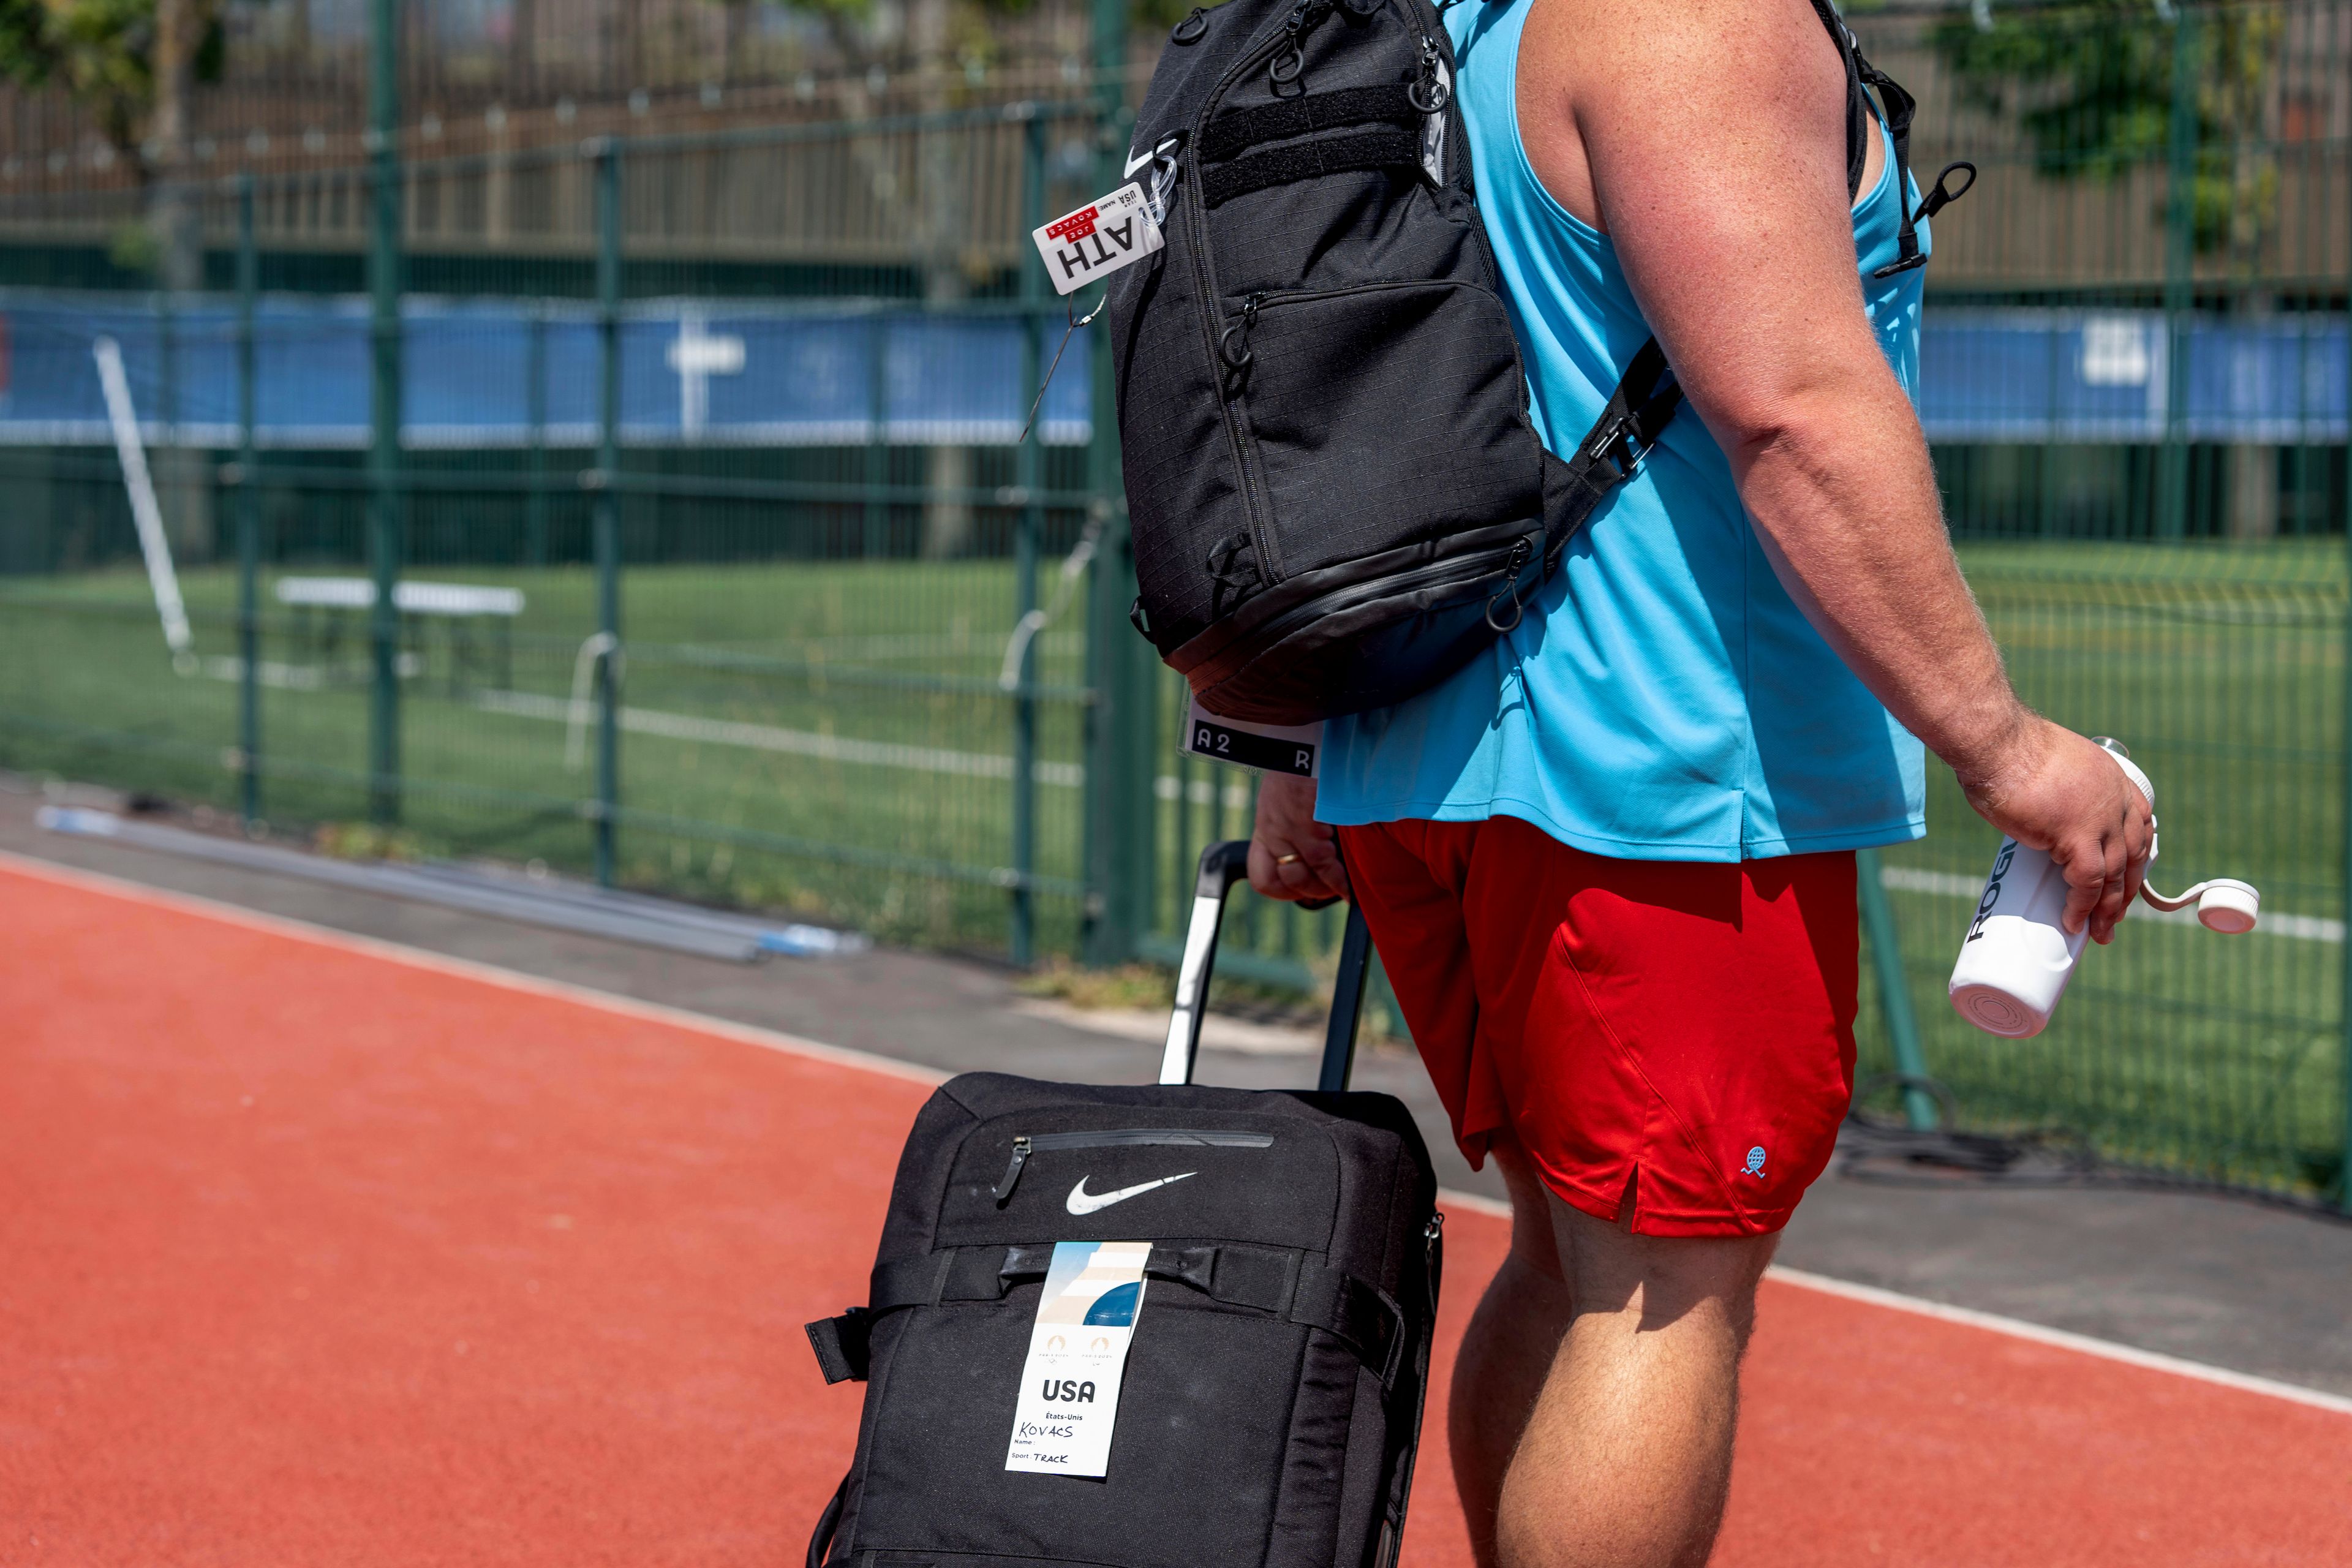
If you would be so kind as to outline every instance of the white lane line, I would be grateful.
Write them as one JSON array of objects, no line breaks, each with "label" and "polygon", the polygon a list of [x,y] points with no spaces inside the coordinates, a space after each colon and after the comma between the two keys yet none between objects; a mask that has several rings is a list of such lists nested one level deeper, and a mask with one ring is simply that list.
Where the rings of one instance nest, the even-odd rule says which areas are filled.
[{"label": "white lane line", "polygon": [[0,849],[0,869],[135,902],[152,904],[205,919],[544,998],[570,1003],[832,1064],[862,1068],[929,1086],[945,1081],[952,1074],[877,1054],[830,1045],[672,1006],[349,932],[289,917],[266,913],[197,895],[154,888],[124,879]]},{"label": "white lane line", "polygon": [[[0,868],[21,875],[436,973],[721,1037],[767,1049],[931,1086],[945,1081],[952,1074],[872,1053],[826,1044],[670,1006],[257,911],[204,897],[153,888],[127,879],[0,850]],[[1796,1287],[1948,1321],[2340,1414],[2352,1415],[2352,1399],[2017,1320],[1774,1265],[1768,1277]],[[1441,1188],[1441,1202],[1470,1211],[1507,1219],[1509,1205],[1481,1194]]]},{"label": "white lane line", "polygon": [[1768,1277],[1796,1287],[1920,1316],[1961,1324],[2020,1339],[2344,1415],[2352,1415],[2352,1398],[1995,1314],[1942,1303],[1876,1287],[1849,1282],[1776,1265],[1768,1271]]},{"label": "white lane line", "polygon": [[[1780,1283],[1890,1310],[1960,1324],[1995,1333],[2340,1414],[2352,1415],[2352,1398],[1992,1313],[1948,1304],[1882,1288],[1846,1281],[1775,1264],[1766,1277]],[[1507,1202],[1454,1189],[1440,1189],[1442,1204],[1507,1220],[1512,1211]]]}]

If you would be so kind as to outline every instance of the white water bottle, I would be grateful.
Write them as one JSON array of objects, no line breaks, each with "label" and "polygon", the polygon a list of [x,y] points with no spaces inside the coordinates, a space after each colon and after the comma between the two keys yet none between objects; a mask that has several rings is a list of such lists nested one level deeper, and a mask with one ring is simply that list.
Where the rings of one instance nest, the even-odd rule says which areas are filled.
[{"label": "white water bottle", "polygon": [[[2070,888],[2048,853],[2003,837],[1948,986],[1952,1005],[1971,1025],[1999,1037],[2022,1038],[2036,1036],[2048,1026],[2088,939],[2088,929],[2069,934],[2061,921]],[[2259,895],[2249,884],[2226,879],[2200,884],[2178,898],[2167,898],[2144,886],[2141,893],[2153,907],[2168,911],[2197,902],[2200,923],[2225,934],[2252,931],[2258,917]],[[2154,785],[2116,741],[2097,739],[2154,809]],[[2152,834],[2149,858],[2153,864],[2157,848]]]}]

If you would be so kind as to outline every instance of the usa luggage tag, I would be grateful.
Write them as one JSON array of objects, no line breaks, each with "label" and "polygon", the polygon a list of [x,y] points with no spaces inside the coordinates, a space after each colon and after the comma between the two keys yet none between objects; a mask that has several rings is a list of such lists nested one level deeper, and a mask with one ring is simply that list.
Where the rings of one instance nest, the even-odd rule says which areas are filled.
[{"label": "usa luggage tag", "polygon": [[1164,240],[1160,226],[1153,219],[1140,184],[1131,182],[1117,191],[1033,231],[1033,237],[1058,295],[1066,295],[1163,248]]},{"label": "usa luggage tag", "polygon": [[1099,1478],[1106,1476],[1124,1367],[1144,1289],[1143,1275],[1152,1244],[1146,1242],[1057,1242],[1047,1271],[1019,1392],[1005,1469]]},{"label": "usa luggage tag", "polygon": [[1309,778],[1318,778],[1323,721],[1299,726],[1282,726],[1247,723],[1208,713],[1194,698],[1190,703],[1181,751],[1262,772]]}]

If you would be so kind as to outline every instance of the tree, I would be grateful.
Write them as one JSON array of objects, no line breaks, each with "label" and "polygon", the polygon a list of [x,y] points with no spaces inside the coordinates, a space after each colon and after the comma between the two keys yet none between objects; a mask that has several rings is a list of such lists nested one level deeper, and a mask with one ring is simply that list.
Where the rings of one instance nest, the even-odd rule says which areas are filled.
[{"label": "tree", "polygon": [[2193,26],[2189,49],[2194,120],[2190,214],[2195,247],[2202,254],[2254,244],[2275,214],[2278,181],[2274,161],[2261,147],[2261,129],[2282,22],[2277,8],[2210,7],[2166,19],[2143,0],[2091,0],[2061,7],[1995,11],[1988,27],[1964,14],[1941,17],[1930,34],[1936,51],[1956,78],[1963,102],[2017,123],[2031,142],[2037,172],[2053,178],[2116,179],[2140,164],[2167,159],[2171,142],[2178,28]]},{"label": "tree", "polygon": [[[0,0],[0,78],[28,86],[58,85],[89,110],[110,145],[132,167],[146,195],[144,225],[116,237],[116,258],[153,269],[166,290],[187,291],[202,287],[203,241],[199,196],[191,181],[190,111],[194,82],[218,79],[223,57],[222,0]],[[210,555],[213,541],[212,511],[202,455],[175,443],[158,455],[157,476],[178,549],[193,559]]]},{"label": "tree", "polygon": [[86,107],[111,147],[129,163],[148,196],[145,230],[117,248],[155,268],[166,288],[187,290],[201,284],[201,235],[195,194],[188,188],[191,98],[196,81],[218,79],[224,50],[221,0],[0,0],[0,79],[30,87],[58,85]]}]

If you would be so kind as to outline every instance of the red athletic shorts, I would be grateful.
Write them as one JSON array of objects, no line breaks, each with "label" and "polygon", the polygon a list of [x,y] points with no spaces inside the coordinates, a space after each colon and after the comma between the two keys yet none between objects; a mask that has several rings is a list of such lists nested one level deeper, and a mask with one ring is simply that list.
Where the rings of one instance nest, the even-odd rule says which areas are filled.
[{"label": "red athletic shorts", "polygon": [[1581,852],[1515,818],[1478,822],[1402,821],[1339,829],[1349,876],[1414,1038],[1474,1168],[1498,1133],[1516,1139],[1551,1189],[1580,1211],[1615,1221],[1630,1190],[1634,1232],[1664,1236],[1755,1235],[1780,1228],[1828,1161],[1853,1089],[1858,958],[1855,861],[1851,852],[1817,853],[1732,864],[1620,860]]}]

